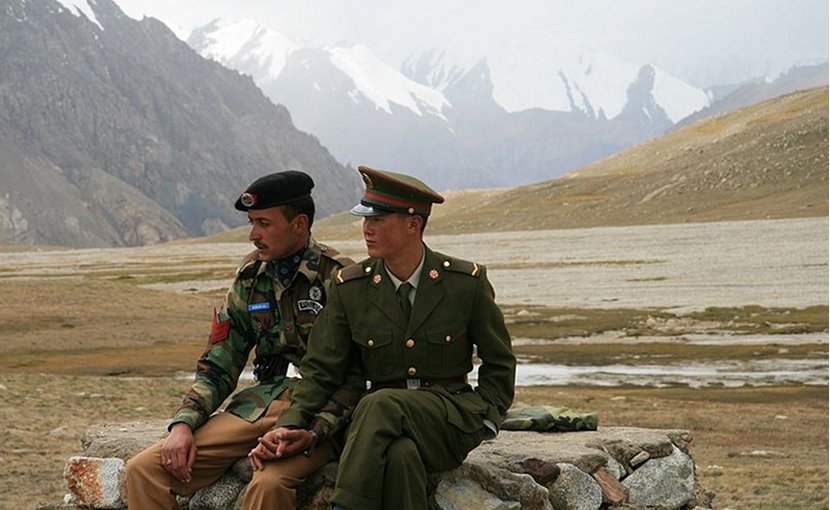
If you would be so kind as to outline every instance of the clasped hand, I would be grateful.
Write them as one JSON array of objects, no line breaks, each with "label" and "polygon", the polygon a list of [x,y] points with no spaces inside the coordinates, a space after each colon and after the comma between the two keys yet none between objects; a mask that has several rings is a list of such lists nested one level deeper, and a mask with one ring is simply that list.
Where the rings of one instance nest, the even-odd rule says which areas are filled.
[{"label": "clasped hand", "polygon": [[178,480],[182,483],[188,483],[191,481],[192,469],[195,462],[197,450],[196,444],[193,440],[193,435],[189,425],[179,422],[173,426],[168,436],[163,443],[160,452],[162,466]]},{"label": "clasped hand", "polygon": [[282,427],[271,430],[258,439],[258,445],[251,450],[248,455],[253,469],[258,471],[263,469],[263,462],[289,456],[295,455],[307,449],[313,443],[313,438],[307,429],[291,429]]}]

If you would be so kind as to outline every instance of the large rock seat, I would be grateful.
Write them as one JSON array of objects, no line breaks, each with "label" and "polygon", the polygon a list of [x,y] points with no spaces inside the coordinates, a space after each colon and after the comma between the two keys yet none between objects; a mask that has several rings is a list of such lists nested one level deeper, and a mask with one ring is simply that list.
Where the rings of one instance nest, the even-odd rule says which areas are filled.
[{"label": "large rock seat", "polygon": [[[663,510],[706,508],[712,498],[698,487],[689,447],[693,437],[687,430],[664,430],[622,427],[600,427],[597,431],[560,432],[502,431],[496,439],[485,442],[471,453],[463,465],[452,471],[431,476],[430,509],[451,510],[596,510],[613,508]],[[85,508],[116,509],[126,508],[124,463],[141,450],[164,437],[166,421],[143,421],[139,422],[101,424],[90,427],[81,439],[83,453],[68,460],[64,474],[70,492],[62,505],[40,508],[44,510]],[[252,475],[248,459],[241,459],[216,483],[179,502],[184,510],[222,510],[239,508],[244,490]],[[316,472],[299,490],[299,508],[305,510],[328,510],[337,467],[334,461]]]}]

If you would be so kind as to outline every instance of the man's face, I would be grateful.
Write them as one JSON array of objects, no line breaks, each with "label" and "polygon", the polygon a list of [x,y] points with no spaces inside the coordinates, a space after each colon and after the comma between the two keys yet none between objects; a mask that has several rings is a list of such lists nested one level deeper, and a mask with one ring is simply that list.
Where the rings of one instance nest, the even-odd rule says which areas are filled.
[{"label": "man's face", "polygon": [[413,241],[420,241],[420,222],[415,216],[396,213],[392,213],[379,216],[365,217],[363,223],[363,234],[369,256],[379,258],[393,258],[404,250],[411,248]]},{"label": "man's face", "polygon": [[249,238],[257,249],[261,260],[268,261],[279,259],[294,253],[304,246],[306,242],[307,220],[304,215],[300,214],[291,221],[287,221],[281,206],[265,209],[248,211],[248,216],[251,227]]}]

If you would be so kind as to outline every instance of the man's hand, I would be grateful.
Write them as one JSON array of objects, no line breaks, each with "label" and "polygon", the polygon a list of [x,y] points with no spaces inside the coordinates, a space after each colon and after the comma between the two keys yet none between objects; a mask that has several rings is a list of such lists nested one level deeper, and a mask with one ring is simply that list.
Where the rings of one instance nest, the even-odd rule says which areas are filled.
[{"label": "man's hand", "polygon": [[191,481],[192,469],[195,462],[197,449],[193,439],[192,430],[188,424],[180,422],[173,425],[170,433],[162,445],[160,453],[162,466],[177,479],[183,483],[188,483]]},{"label": "man's hand", "polygon": [[313,443],[314,439],[313,435],[307,430],[303,429],[292,429],[281,427],[269,431],[258,440],[259,443],[248,455],[254,470],[263,470],[263,461],[269,461],[288,456],[292,456],[305,450]]}]

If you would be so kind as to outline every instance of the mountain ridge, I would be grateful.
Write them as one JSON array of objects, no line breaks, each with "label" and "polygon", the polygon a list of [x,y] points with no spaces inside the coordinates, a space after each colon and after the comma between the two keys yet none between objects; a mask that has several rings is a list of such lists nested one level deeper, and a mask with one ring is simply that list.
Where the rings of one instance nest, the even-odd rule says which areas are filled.
[{"label": "mountain ridge", "polygon": [[0,0],[0,48],[6,50],[0,64],[0,132],[4,146],[0,156],[0,238],[17,243],[77,246],[117,246],[147,244],[214,232],[242,224],[246,218],[231,206],[237,194],[255,178],[279,169],[304,169],[315,178],[321,216],[345,209],[359,194],[359,180],[354,171],[337,162],[317,138],[296,129],[286,108],[270,102],[249,78],[199,56],[160,22],[151,17],[138,21],[128,17],[110,0],[89,3],[95,19],[50,0]]},{"label": "mountain ridge", "polygon": [[[187,43],[202,54],[251,75],[269,97],[288,108],[299,128],[315,133],[341,161],[363,163],[372,160],[376,165],[400,168],[442,187],[494,186],[532,182],[552,177],[668,130],[676,120],[709,103],[705,92],[685,84],[651,65],[634,65],[586,46],[576,56],[562,48],[537,48],[528,41],[463,58],[435,48],[403,61],[398,69],[362,46],[334,47],[299,47],[273,31],[269,41],[278,41],[269,46],[250,20],[238,22],[217,21],[193,31]],[[282,67],[272,65],[274,61],[284,62]]]}]

